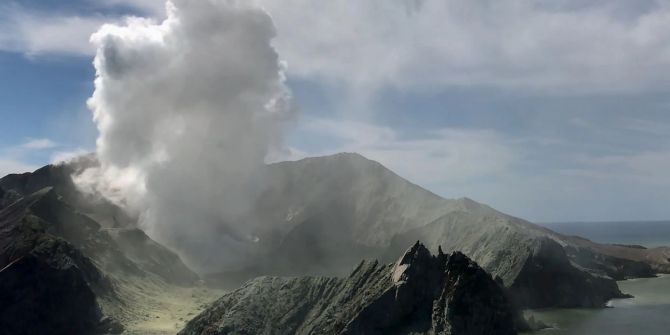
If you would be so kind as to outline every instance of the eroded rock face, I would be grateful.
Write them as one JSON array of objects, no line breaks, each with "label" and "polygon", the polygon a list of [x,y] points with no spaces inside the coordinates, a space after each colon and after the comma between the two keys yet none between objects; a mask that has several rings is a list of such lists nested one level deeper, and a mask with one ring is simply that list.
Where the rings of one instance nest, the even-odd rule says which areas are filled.
[{"label": "eroded rock face", "polygon": [[[510,216],[469,199],[444,199],[401,178],[380,164],[356,154],[337,154],[269,165],[268,174],[271,185],[261,198],[254,213],[259,219],[271,224],[267,230],[255,232],[260,238],[258,257],[248,268],[223,269],[220,274],[207,278],[227,288],[237,287],[245,280],[264,274],[341,276],[347,273],[353,263],[362,258],[379,259],[390,262],[402,254],[408,245],[419,239],[434,253],[441,244],[446,252],[461,251],[495,277],[501,277],[504,286],[540,296],[520,300],[536,307],[556,307],[560,306],[591,307],[597,302],[619,297],[618,289],[599,290],[601,286],[616,287],[615,279],[650,275],[650,271],[663,268],[670,257],[670,249],[649,250],[621,247],[605,247],[594,242],[577,241],[521,219]],[[564,254],[555,254],[556,258],[533,258],[537,248],[548,238],[558,243],[567,251],[568,263]],[[530,269],[534,270],[533,278],[550,278],[556,272],[571,285],[552,287],[525,277]],[[594,257],[583,257],[585,253],[591,253]],[[555,264],[561,268],[551,268]]]},{"label": "eroded rock face", "polygon": [[[108,273],[119,273],[141,277],[148,273],[156,275],[168,283],[187,286],[192,284],[200,278],[181,261],[178,255],[153,240],[129,222],[130,218],[120,208],[105,200],[88,196],[78,191],[71,179],[71,174],[80,169],[95,163],[94,157],[84,156],[77,163],[45,166],[34,172],[7,176],[0,179],[0,187],[8,194],[12,194],[15,209],[6,208],[5,212],[12,210],[16,214],[10,219],[5,219],[0,224],[5,225],[11,221],[19,222],[28,216],[35,218],[46,233],[66,240],[95,262],[100,269]],[[7,253],[0,250],[0,263]]]},{"label": "eroded rock face", "polygon": [[[643,249],[623,246],[607,246],[572,237],[563,236],[544,228],[504,214],[468,199],[444,199],[404,180],[380,164],[355,154],[340,154],[331,156],[268,165],[270,186],[260,199],[254,212],[258,219],[270,224],[256,233],[262,243],[254,243],[254,253],[259,256],[246,267],[225,269],[207,279],[219,281],[225,288],[236,288],[248,279],[265,274],[284,275],[343,276],[361,258],[375,258],[391,262],[402,254],[408,244],[421,239],[433,253],[439,244],[448,252],[461,251],[495,277],[500,277],[504,285],[517,291],[540,296],[521,300],[538,307],[546,307],[571,305],[592,307],[595,302],[620,297],[618,289],[598,290],[594,286],[611,288],[616,285],[613,279],[646,276],[659,271],[670,271],[670,248]],[[51,216],[52,227],[50,233],[64,238],[89,257],[106,273],[121,273],[141,276],[146,273],[155,274],[171,284],[188,285],[197,278],[175,254],[157,244],[133,226],[119,208],[108,202],[91,201],[76,190],[69,175],[87,164],[95,164],[95,157],[87,157],[83,165],[71,164],[44,167],[32,173],[13,175],[0,179],[1,208],[46,186],[52,186],[57,199],[50,198],[39,210],[39,217]],[[562,254],[555,253],[558,259],[532,257],[538,246],[545,237],[559,242],[566,252],[570,262],[566,265]],[[550,278],[557,272],[571,285],[549,286],[533,278]],[[556,263],[562,268],[552,268]]]},{"label": "eroded rock face", "polygon": [[424,245],[417,242],[394,264],[386,265],[376,262],[363,262],[346,278],[306,277],[298,278],[260,277],[249,282],[239,289],[224,296],[187,324],[181,335],[224,334],[393,334],[499,334],[517,334],[519,315],[508,299],[503,288],[475,263],[460,253],[431,255]]},{"label": "eroded rock face", "polygon": [[96,296],[114,296],[111,283],[98,269],[91,260],[72,244],[63,239],[48,232],[51,226],[44,218],[35,215],[39,208],[55,196],[50,189],[46,189],[21,199],[0,211],[0,302],[0,330],[9,334],[85,334],[108,333],[106,327],[116,324],[113,320],[101,324],[102,313],[96,300]]},{"label": "eroded rock face", "polygon": [[[656,276],[656,272],[650,264],[638,261],[615,257],[602,253],[597,253],[587,247],[566,246],[565,250],[570,260],[580,267],[588,270],[588,271],[600,276],[606,276],[616,280],[623,280],[635,278],[651,278]],[[613,246],[616,248],[641,249],[646,251],[645,247],[640,248],[636,246]]]},{"label": "eroded rock face", "polygon": [[64,255],[55,253],[53,257],[45,258],[30,254],[15,261],[0,272],[0,300],[3,304],[0,308],[0,327],[3,333],[20,335],[25,334],[91,334],[98,329],[101,313],[95,299],[95,295],[92,291],[79,268]]},{"label": "eroded rock face", "polygon": [[[0,322],[0,333],[17,334],[114,334],[123,332],[123,326],[118,322],[128,297],[128,282],[145,280],[163,285],[192,285],[199,277],[185,266],[177,255],[151,239],[137,228],[123,226],[117,213],[120,209],[108,203],[91,201],[76,191],[69,178],[70,169],[66,166],[49,166],[32,173],[11,175],[1,179],[0,206]],[[36,187],[45,187],[33,192]],[[105,225],[96,220],[105,220]]]},{"label": "eroded rock face", "polygon": [[520,305],[532,308],[541,308],[549,306],[558,307],[601,307],[613,298],[625,298],[630,296],[623,294],[619,289],[615,281],[577,269],[571,263],[563,248],[556,242],[548,238],[542,238],[537,241],[530,256],[525,263],[514,283],[510,288],[513,297]]},{"label": "eroded rock face", "polygon": [[8,206],[17,200],[21,197],[18,193],[12,190],[6,190],[1,187],[0,188],[0,210]]}]

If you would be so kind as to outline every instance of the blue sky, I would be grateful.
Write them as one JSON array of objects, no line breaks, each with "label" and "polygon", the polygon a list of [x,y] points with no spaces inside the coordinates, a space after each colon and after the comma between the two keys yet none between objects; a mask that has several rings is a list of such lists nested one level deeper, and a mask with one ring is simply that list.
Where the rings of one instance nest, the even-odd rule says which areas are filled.
[{"label": "blue sky", "polygon": [[[272,16],[277,27],[276,48],[286,62],[288,82],[301,112],[285,132],[285,159],[355,150],[388,166],[401,175],[445,197],[468,196],[509,213],[536,221],[670,219],[670,4],[666,1],[530,1],[514,0],[498,2],[434,1],[333,1],[317,5],[306,0],[258,1]],[[0,139],[0,174],[24,171],[82,152],[94,150],[97,133],[85,102],[93,91],[92,47],[87,37],[105,22],[121,22],[126,15],[148,16],[160,20],[164,15],[161,0],[105,0],[49,1],[25,0],[0,3]]]}]

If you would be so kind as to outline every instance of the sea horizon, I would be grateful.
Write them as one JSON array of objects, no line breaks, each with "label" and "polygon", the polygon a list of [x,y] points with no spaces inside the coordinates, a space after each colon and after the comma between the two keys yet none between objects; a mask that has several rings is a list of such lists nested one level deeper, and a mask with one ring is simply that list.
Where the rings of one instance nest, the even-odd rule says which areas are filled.
[{"label": "sea horizon", "polygon": [[663,246],[670,246],[670,220],[625,221],[584,221],[537,223],[540,225],[548,228],[565,235],[574,235],[589,239],[595,242],[611,244],[640,245],[649,248]]}]

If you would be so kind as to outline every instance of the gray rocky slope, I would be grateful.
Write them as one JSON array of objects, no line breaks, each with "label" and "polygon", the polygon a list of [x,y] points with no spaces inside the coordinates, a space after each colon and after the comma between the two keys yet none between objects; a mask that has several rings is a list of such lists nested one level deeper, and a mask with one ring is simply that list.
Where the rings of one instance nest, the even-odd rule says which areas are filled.
[{"label": "gray rocky slope", "polygon": [[361,263],[346,278],[310,277],[291,278],[277,277],[260,277],[248,282],[238,289],[225,295],[188,323],[179,335],[213,335],[217,334],[260,335],[275,335],[398,334],[466,334],[470,335],[491,334],[506,335],[516,334],[518,329],[525,327],[520,315],[506,295],[505,290],[487,273],[461,253],[431,255],[425,247],[417,242],[397,262],[390,264],[367,261]]},{"label": "gray rocky slope", "polygon": [[[167,285],[190,285],[199,278],[183,264],[177,255],[150,239],[139,229],[118,225],[119,220],[124,218],[122,211],[111,204],[99,201],[90,202],[76,192],[70,178],[70,166],[47,166],[32,173],[6,176],[0,180],[0,277],[0,329],[11,334],[77,334],[120,333],[124,325],[107,314],[122,315],[121,311],[128,309],[125,290],[134,280],[163,283]],[[106,217],[107,226],[93,220],[93,216]]]},{"label": "gray rocky slope", "polygon": [[[345,275],[362,259],[379,258],[386,262],[395,260],[408,246],[420,239],[435,253],[439,244],[449,252],[462,251],[503,282],[517,297],[521,305],[535,307],[558,306],[602,306],[608,299],[622,296],[612,278],[647,276],[667,262],[661,251],[602,245],[574,237],[566,237],[467,199],[444,199],[401,178],[380,164],[355,154],[336,155],[268,165],[267,173],[270,186],[258,201],[252,219],[264,222],[256,233],[261,243],[251,244],[259,256],[251,267],[224,269],[213,278],[237,285],[257,275]],[[73,271],[90,289],[98,306],[91,305],[85,325],[101,324],[104,329],[111,321],[104,314],[133,313],[126,302],[136,292],[146,288],[138,285],[133,291],[125,290],[130,283],[162,282],[172,285],[189,285],[198,278],[181,261],[179,257],[145,235],[121,209],[103,200],[92,200],[78,192],[72,183],[71,174],[95,161],[93,157],[85,157],[71,164],[45,167],[31,173],[8,176],[0,179],[0,275],[18,278],[30,275],[25,268],[48,266],[55,271],[38,271],[54,274],[53,278],[33,277],[35,285],[45,285],[68,271]],[[10,315],[20,315],[35,312],[35,306],[28,304]],[[0,306],[0,314],[8,310],[8,303]],[[62,291],[54,296],[75,297]],[[34,289],[18,287],[7,292]],[[34,264],[32,258],[38,258],[39,264]],[[16,279],[5,283],[21,283]]]},{"label": "gray rocky slope", "polygon": [[510,216],[469,199],[444,199],[400,177],[380,164],[356,154],[337,154],[269,165],[268,171],[270,186],[260,199],[254,212],[255,220],[271,223],[257,233],[262,243],[261,256],[254,266],[221,273],[210,278],[222,281],[249,278],[259,274],[272,273],[280,275],[343,275],[361,258],[380,258],[388,262],[399,256],[407,245],[417,240],[424,241],[429,249],[435,252],[440,244],[447,252],[462,251],[495,276],[499,277],[519,298],[522,305],[530,307],[569,306],[602,307],[609,299],[623,296],[613,279],[653,276],[653,262],[603,252],[608,246],[564,236],[521,219]]},{"label": "gray rocky slope", "polygon": [[44,206],[44,198],[53,197],[53,193],[46,189],[11,205],[0,212],[0,302],[0,329],[11,334],[34,334],[38,333],[71,334],[86,334],[106,326],[113,326],[102,321],[102,313],[96,301],[96,296],[112,297],[113,291],[111,284],[101,273],[92,262],[70,243],[46,232],[48,224],[30,209]]}]

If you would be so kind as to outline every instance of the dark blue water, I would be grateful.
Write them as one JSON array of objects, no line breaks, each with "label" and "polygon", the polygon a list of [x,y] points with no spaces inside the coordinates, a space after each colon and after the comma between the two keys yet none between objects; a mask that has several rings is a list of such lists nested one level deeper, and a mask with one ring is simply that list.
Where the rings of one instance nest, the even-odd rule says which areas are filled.
[{"label": "dark blue water", "polygon": [[577,222],[563,223],[544,223],[542,225],[560,233],[568,235],[575,235],[587,238],[593,241],[603,243],[628,244],[635,244],[650,247],[670,245],[670,221],[656,221],[652,222],[597,222],[581,223]]}]

